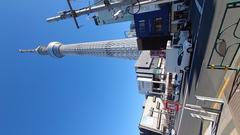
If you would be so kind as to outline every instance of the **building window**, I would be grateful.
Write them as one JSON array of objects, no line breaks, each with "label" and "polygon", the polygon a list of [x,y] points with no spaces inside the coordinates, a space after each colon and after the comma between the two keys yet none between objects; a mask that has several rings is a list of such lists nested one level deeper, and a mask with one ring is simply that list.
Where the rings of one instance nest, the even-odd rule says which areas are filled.
[{"label": "building window", "polygon": [[162,93],[160,92],[165,92],[166,87],[164,83],[153,83],[153,92]]},{"label": "building window", "polygon": [[161,102],[157,101],[157,104],[156,108],[159,109],[160,109],[160,103]]},{"label": "building window", "polygon": [[141,33],[145,33],[145,29],[146,25],[145,27],[146,23],[145,25],[145,20],[141,20],[137,23],[139,23],[139,32]]},{"label": "building window", "polygon": [[161,16],[160,18],[155,18],[154,23],[154,28],[155,32],[161,32],[162,31],[163,23]]},{"label": "building window", "polygon": [[156,100],[156,96],[153,96],[153,101],[155,104]]},{"label": "building window", "polygon": [[149,116],[152,117],[153,116],[154,108],[152,106],[151,109],[149,111]]}]

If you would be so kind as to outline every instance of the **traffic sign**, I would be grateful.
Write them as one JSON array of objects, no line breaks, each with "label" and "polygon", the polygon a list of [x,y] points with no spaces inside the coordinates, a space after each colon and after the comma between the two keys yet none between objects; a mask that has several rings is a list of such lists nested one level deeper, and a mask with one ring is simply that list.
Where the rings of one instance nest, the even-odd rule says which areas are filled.
[{"label": "traffic sign", "polygon": [[180,109],[181,108],[179,103],[177,102],[172,101],[168,100],[166,100],[165,102],[164,100],[165,109],[168,110],[173,111],[177,111],[177,113]]}]

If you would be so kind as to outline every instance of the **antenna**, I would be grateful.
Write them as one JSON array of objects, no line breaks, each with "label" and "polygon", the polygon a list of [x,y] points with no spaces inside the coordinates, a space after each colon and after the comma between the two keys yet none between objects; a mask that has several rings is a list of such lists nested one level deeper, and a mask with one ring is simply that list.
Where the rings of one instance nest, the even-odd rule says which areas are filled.
[{"label": "antenna", "polygon": [[36,51],[36,49],[19,49],[18,52],[23,53],[35,53]]},{"label": "antenna", "polygon": [[[54,22],[67,19],[69,18],[73,18],[75,23],[78,29],[79,27],[79,26],[76,18],[83,15],[88,15],[92,13],[102,11],[108,9],[113,9],[117,7],[120,7],[124,5],[128,5],[132,3],[131,2],[127,0],[116,1],[110,2],[109,0],[105,0],[105,3],[101,4],[95,3],[86,7],[80,8],[82,9],[73,10],[70,0],[67,0],[68,5],[70,9],[71,10],[65,11],[63,11],[59,12],[59,15],[47,18],[47,22]],[[152,2],[151,0],[146,1],[146,0],[140,0],[143,1],[143,4],[146,4]],[[104,0],[100,0],[101,2]],[[120,15],[120,10],[119,13]],[[116,15],[118,15],[117,13]]]},{"label": "antenna", "polygon": [[78,23],[76,18],[77,16],[75,10],[74,11],[70,2],[70,0],[67,0],[68,5],[70,9],[69,13],[70,11],[71,13],[71,14],[75,23],[76,26],[79,30],[80,27]]}]

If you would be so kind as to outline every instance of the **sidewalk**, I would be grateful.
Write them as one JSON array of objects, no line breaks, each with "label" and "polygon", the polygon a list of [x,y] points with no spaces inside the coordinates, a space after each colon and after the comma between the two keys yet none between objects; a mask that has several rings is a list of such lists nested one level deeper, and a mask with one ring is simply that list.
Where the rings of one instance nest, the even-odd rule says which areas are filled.
[{"label": "sidewalk", "polygon": [[[229,99],[229,97],[232,86],[234,79],[235,73],[232,71],[230,71],[226,74],[225,79],[226,80],[228,80],[227,85],[226,83],[225,89],[222,89],[223,93],[222,91],[223,94],[219,93],[218,97],[221,98],[223,98],[225,101],[225,105],[224,105],[222,118],[220,119],[220,123],[219,130],[224,129],[224,133],[225,133],[225,131],[231,130],[232,126],[236,131],[240,135],[240,90],[239,86],[235,93],[233,93],[233,95],[230,100]],[[237,64],[239,65],[240,63],[240,57],[236,63]],[[226,134],[222,134],[223,135],[225,135]],[[229,102],[227,101],[229,100]]]},{"label": "sidewalk", "polygon": [[[212,90],[215,90],[216,94],[209,92],[208,94],[212,95],[213,97],[222,98],[225,102],[218,129],[218,135],[240,135],[240,87],[236,85],[240,82],[240,73],[237,74],[239,78],[237,83],[234,84],[235,88],[232,92],[232,88],[236,73],[236,71],[232,70],[228,70],[222,69],[215,69],[207,71],[203,70],[207,74],[200,76],[199,83],[200,84],[199,89],[203,90],[204,86],[202,82],[207,80],[212,81]],[[239,3],[234,8],[227,6],[230,8],[224,13],[224,17],[221,25],[224,27],[220,27],[221,31],[220,33],[221,37],[219,35],[218,39],[224,39],[228,41],[227,45],[233,42],[239,44],[230,51],[226,52],[225,53],[224,57],[217,57],[213,55],[210,57],[205,57],[205,63],[208,59],[210,64],[219,65],[229,65],[235,69],[239,69],[240,65],[240,52],[237,47],[239,47],[240,40],[240,33],[235,33],[235,37],[231,38],[236,28],[228,29],[229,24],[234,24],[235,21],[239,19],[240,15],[239,16],[240,8]],[[233,0],[230,2],[236,2],[240,2],[240,0]],[[221,13],[220,13],[224,8],[217,13],[219,16]],[[225,59],[221,62],[218,58],[223,59],[221,58]],[[222,72],[226,72],[220,75],[218,72]],[[226,33],[223,36],[223,30]],[[221,6],[224,7],[225,3]],[[232,56],[229,54],[235,54]],[[217,107],[214,104],[213,107]],[[211,60],[212,57],[215,58]],[[225,2],[229,2],[231,1],[227,1]],[[217,83],[217,87],[215,87],[216,85]],[[237,53],[233,52],[236,51]],[[201,94],[203,93],[198,92]]]},{"label": "sidewalk", "polygon": [[[223,99],[225,103],[223,109],[222,114],[220,120],[218,131],[218,135],[240,135],[240,89],[239,87],[233,95],[231,99],[229,100],[229,97],[232,86],[234,79],[235,73],[237,72],[231,71],[227,71],[226,75],[225,75],[223,83],[218,92],[218,93],[217,97]],[[239,67],[240,63],[240,51],[238,54],[238,59],[234,61],[236,67]]]},{"label": "sidewalk", "polygon": [[[230,111],[229,105],[227,104],[224,105],[224,106],[220,120],[218,131],[217,135],[239,135],[237,131],[237,127],[235,126],[237,126],[234,122],[234,120],[231,112]],[[225,95],[223,98],[225,102],[226,103],[227,103],[227,99],[226,101]]]},{"label": "sidewalk", "polygon": [[[231,79],[235,76],[229,71],[224,68],[218,69],[209,68],[209,65],[222,65],[222,67],[227,67],[228,64],[233,67],[232,63],[235,65],[240,63],[240,61],[231,61],[235,58],[240,58],[240,57],[233,52],[237,52],[237,48],[229,49],[228,55],[224,54],[225,61],[219,54],[212,55],[213,49],[217,49],[215,47],[219,35],[227,41],[226,47],[230,46],[233,43],[239,43],[240,39],[231,39],[234,31],[232,27],[227,30],[224,34],[220,34],[225,30],[220,30],[222,24],[222,29],[228,28],[230,25],[235,23],[239,18],[240,7],[236,8],[229,8],[226,19],[224,17],[227,5],[231,0],[205,0],[206,3],[204,7],[203,18],[200,24],[200,28],[198,32],[197,43],[194,49],[195,51],[193,58],[192,67],[188,77],[186,85],[183,89],[184,94],[181,95],[186,95],[186,104],[196,104],[196,95],[201,96],[223,98],[226,102],[231,89],[232,83]],[[225,102],[226,103],[223,109],[223,113],[221,116],[218,135],[235,135],[240,134],[239,130],[240,128],[239,119],[240,121],[240,96],[236,92],[229,103]],[[201,126],[201,123],[199,119],[192,118],[190,114],[192,111],[185,110],[182,116],[182,121],[180,122],[180,126],[179,135],[194,135],[198,133]],[[193,11],[192,12],[194,16],[193,21],[193,28],[197,28],[198,24],[199,23],[195,23],[199,21],[197,18],[201,15],[194,7],[197,4],[193,4]],[[203,123],[203,129],[208,129],[209,123]],[[217,48],[221,50],[223,48],[219,47]],[[209,16],[213,18],[209,20]],[[185,98],[185,96],[181,96],[181,98]],[[202,55],[204,57],[202,60]],[[236,34],[240,34],[239,32]]]}]

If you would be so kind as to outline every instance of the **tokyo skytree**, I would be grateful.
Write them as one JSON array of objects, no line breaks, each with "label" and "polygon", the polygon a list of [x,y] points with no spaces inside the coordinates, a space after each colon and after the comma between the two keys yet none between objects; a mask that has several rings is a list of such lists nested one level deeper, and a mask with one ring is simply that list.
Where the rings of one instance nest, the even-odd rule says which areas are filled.
[{"label": "tokyo skytree", "polygon": [[125,38],[127,39],[111,40],[104,41],[90,42],[80,43],[64,45],[62,43],[56,42],[51,42],[46,46],[38,46],[38,47],[34,49],[24,50],[19,50],[19,52],[24,53],[35,53],[41,55],[48,55],[57,58],[61,58],[67,55],[83,55],[98,56],[111,57],[122,58],[126,59],[135,60],[139,57],[140,53],[140,52],[137,47],[137,39],[135,38]]}]

